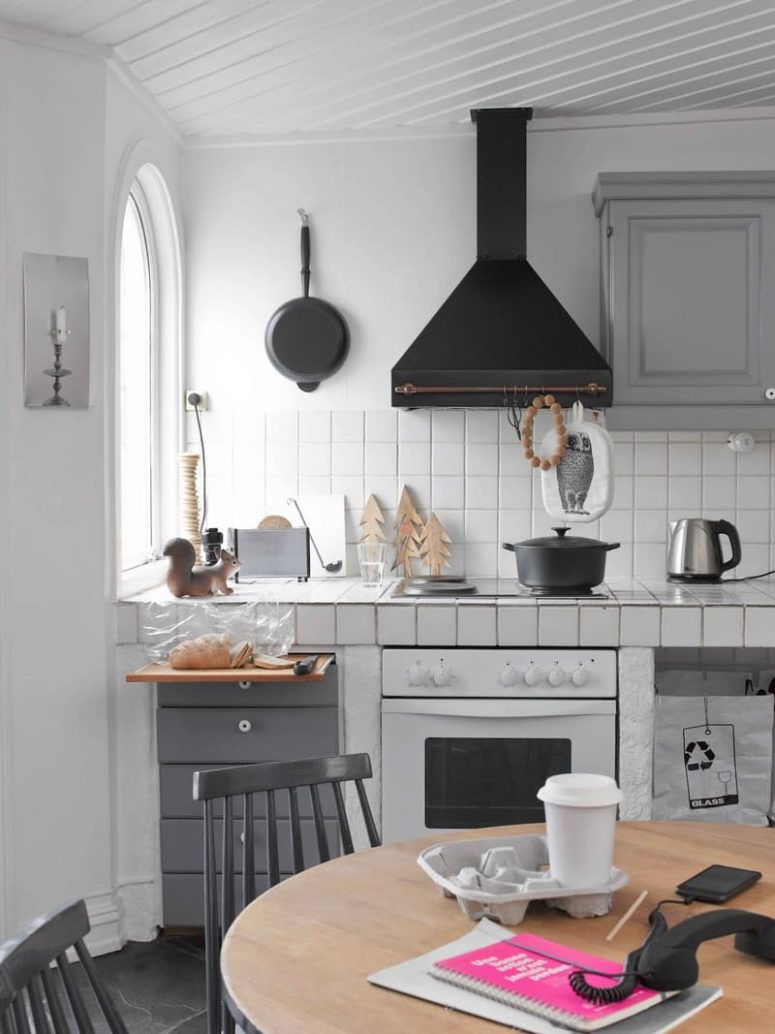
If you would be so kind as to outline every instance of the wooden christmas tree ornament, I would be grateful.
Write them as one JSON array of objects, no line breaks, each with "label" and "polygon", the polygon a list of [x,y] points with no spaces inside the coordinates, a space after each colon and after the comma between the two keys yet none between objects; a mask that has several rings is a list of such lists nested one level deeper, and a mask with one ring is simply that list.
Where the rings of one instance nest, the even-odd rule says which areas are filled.
[{"label": "wooden christmas tree ornament", "polygon": [[397,570],[401,572],[403,577],[412,578],[412,558],[420,558],[420,534],[423,524],[422,520],[415,507],[407,486],[403,486],[396,513],[395,526],[395,542],[396,550],[392,570]]},{"label": "wooden christmas tree ornament", "polygon": [[385,518],[373,494],[368,497],[359,522],[362,530],[359,540],[373,545],[383,541],[385,537],[382,528]]},{"label": "wooden christmas tree ornament", "polygon": [[420,538],[421,561],[429,568],[429,573],[433,576],[440,576],[442,566],[450,567],[451,552],[448,547],[452,540],[435,514],[432,512],[422,530]]}]

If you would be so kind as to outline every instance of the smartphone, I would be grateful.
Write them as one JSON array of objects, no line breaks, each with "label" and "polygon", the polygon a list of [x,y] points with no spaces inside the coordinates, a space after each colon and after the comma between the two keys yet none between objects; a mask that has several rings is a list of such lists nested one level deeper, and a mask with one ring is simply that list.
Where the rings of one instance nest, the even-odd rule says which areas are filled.
[{"label": "smartphone", "polygon": [[714,903],[722,903],[727,901],[749,887],[761,878],[762,872],[721,865],[711,865],[678,885],[675,890],[679,895],[696,900]]}]

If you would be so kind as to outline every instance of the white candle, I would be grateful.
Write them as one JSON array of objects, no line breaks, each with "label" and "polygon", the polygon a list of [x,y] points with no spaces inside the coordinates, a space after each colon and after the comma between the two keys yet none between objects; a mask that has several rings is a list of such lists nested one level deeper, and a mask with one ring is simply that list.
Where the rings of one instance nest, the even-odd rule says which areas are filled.
[{"label": "white candle", "polygon": [[66,312],[65,306],[62,305],[57,308],[56,313],[56,342],[59,344],[64,344],[67,337]]}]

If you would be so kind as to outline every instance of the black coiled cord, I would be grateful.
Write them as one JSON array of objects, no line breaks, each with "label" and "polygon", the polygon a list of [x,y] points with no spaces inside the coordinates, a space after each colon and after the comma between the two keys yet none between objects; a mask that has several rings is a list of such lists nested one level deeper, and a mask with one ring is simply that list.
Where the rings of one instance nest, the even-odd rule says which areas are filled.
[{"label": "black coiled cord", "polygon": [[622,1001],[636,990],[637,978],[631,973],[625,973],[618,984],[608,987],[595,986],[589,983],[584,972],[578,970],[571,973],[568,978],[569,985],[578,996],[597,1005],[607,1005]]}]

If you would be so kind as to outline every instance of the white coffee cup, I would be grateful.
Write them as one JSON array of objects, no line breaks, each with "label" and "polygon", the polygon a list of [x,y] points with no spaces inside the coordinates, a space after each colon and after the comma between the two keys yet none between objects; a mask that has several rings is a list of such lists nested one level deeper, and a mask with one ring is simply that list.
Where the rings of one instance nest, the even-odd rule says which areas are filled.
[{"label": "white coffee cup", "polygon": [[576,888],[603,887],[610,883],[617,807],[623,796],[614,779],[608,776],[586,773],[569,773],[550,776],[536,794],[545,807],[550,873],[563,887]]}]

